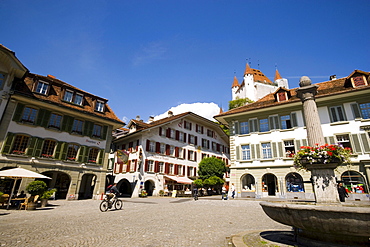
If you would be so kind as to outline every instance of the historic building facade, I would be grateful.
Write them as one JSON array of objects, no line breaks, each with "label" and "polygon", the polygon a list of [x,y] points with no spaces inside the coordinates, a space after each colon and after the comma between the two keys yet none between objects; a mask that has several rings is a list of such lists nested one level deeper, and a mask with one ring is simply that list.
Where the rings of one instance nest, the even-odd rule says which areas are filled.
[{"label": "historic building facade", "polygon": [[[303,146],[307,146],[307,136],[302,111],[302,104],[296,93],[296,89],[289,89],[281,87],[274,92],[267,95],[256,102],[220,114],[214,117],[222,123],[230,126],[230,132],[231,174],[230,181],[236,184],[239,197],[267,197],[272,196],[291,199],[313,199],[312,186],[310,180],[310,172],[296,169],[293,165],[293,155]],[[336,169],[336,175],[337,181],[342,181],[349,192],[351,200],[368,200],[370,171],[370,146],[369,142],[370,128],[370,73],[356,70],[347,77],[339,79],[335,79],[317,84],[318,90],[316,101],[326,144],[339,144],[352,149],[351,164],[343,164]]]},{"label": "historic building facade", "polygon": [[[16,58],[13,52],[1,45],[0,50],[0,70],[2,85],[0,92],[2,96],[0,104],[1,113],[0,134],[0,169],[20,167],[41,173],[53,179],[45,180],[49,188],[57,188],[56,199],[88,199],[104,191],[108,161],[108,156],[111,150],[112,130],[120,127],[125,124],[118,119],[107,103],[108,100],[81,90],[50,75],[46,76],[37,75],[29,72]],[[17,186],[22,191],[30,180],[25,179]]]},{"label": "historic building facade", "polygon": [[128,130],[121,129],[113,142],[118,154],[115,160],[115,165],[113,169],[113,180],[118,183],[118,187],[121,192],[127,196],[137,197],[142,190],[146,190],[149,195],[158,195],[160,190],[170,193],[176,190],[178,194],[185,192],[197,175],[197,170],[198,164],[204,157],[216,157],[223,160],[227,166],[229,163],[229,138],[219,126],[218,124],[191,112],[174,115],[170,111],[168,117],[155,121],[152,119],[146,124],[138,118],[129,122],[128,126]]}]

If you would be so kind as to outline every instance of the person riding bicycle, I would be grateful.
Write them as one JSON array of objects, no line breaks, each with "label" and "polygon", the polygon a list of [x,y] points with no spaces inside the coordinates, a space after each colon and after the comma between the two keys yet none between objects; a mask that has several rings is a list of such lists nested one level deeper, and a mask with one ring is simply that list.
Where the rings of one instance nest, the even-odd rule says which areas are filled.
[{"label": "person riding bicycle", "polygon": [[120,194],[119,190],[118,190],[116,185],[118,184],[116,183],[115,182],[112,186],[108,186],[106,194],[107,194],[109,200],[110,200],[116,196],[116,197]]}]

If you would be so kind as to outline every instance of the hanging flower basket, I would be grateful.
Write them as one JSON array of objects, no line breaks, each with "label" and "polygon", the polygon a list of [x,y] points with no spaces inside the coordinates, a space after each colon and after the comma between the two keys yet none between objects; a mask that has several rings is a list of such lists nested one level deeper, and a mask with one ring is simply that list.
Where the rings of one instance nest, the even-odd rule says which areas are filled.
[{"label": "hanging flower basket", "polygon": [[298,169],[310,170],[316,168],[316,169],[325,168],[331,168],[335,169],[338,166],[344,163],[350,163],[350,159],[351,149],[343,147],[339,145],[330,144],[332,145],[327,144],[320,146],[317,143],[315,147],[306,146],[302,146],[301,148],[294,157],[294,166]]}]

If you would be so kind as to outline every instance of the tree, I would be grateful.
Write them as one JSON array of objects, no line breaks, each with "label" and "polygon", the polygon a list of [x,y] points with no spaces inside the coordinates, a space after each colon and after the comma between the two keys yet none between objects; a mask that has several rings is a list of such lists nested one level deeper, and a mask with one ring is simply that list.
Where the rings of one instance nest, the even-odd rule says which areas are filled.
[{"label": "tree", "polygon": [[225,163],[222,160],[215,157],[210,157],[202,159],[198,166],[198,172],[200,179],[204,180],[214,176],[218,177],[222,179],[226,169]]},{"label": "tree", "polygon": [[217,186],[216,187],[220,185],[222,185],[226,182],[221,178],[216,176],[212,176],[208,178],[203,181],[204,185],[205,186],[209,187],[213,187]]},{"label": "tree", "polygon": [[229,102],[229,110],[239,107],[246,105],[247,103],[251,103],[255,102],[253,101],[248,98],[237,98],[237,99],[230,101]]}]

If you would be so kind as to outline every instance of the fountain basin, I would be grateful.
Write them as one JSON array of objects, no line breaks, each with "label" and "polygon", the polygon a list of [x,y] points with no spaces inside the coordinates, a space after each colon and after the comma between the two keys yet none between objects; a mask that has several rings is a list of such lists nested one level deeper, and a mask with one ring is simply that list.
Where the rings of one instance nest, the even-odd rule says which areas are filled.
[{"label": "fountain basin", "polygon": [[316,240],[328,242],[332,243],[356,245],[359,246],[370,246],[370,205],[362,207],[354,206],[344,206],[340,204],[305,204],[262,202],[260,204],[267,215],[272,219],[280,223],[298,228],[298,241],[300,236]]}]

